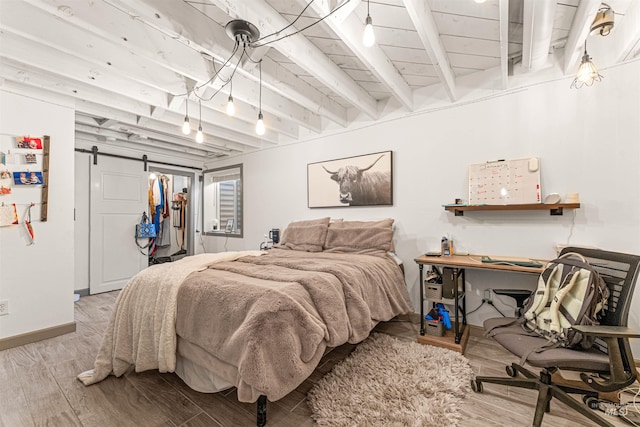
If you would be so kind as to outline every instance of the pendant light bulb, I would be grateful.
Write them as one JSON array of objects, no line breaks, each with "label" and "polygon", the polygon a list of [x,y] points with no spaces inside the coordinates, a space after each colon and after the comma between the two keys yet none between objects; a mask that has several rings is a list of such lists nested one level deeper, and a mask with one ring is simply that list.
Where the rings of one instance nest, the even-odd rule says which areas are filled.
[{"label": "pendant light bulb", "polygon": [[226,111],[229,116],[233,116],[235,113],[235,108],[234,104],[233,97],[230,95],[228,99],[228,103],[226,109]]},{"label": "pendant light bulb", "polygon": [[256,126],[256,133],[259,135],[264,135],[265,131],[265,127],[262,114],[260,111],[258,118],[258,120]]},{"label": "pendant light bulb", "polygon": [[365,29],[364,27],[363,40],[363,45],[366,47],[372,47],[375,42],[375,35],[372,23],[372,19],[369,14],[368,16],[367,14]]},{"label": "pendant light bulb", "polygon": [[199,143],[203,143],[204,139],[203,135],[202,126],[200,125],[196,134],[196,142]]},{"label": "pendant light bulb", "polygon": [[185,116],[184,122],[182,126],[182,130],[183,134],[188,135],[189,135],[191,130],[188,116]]},{"label": "pendant light bulb", "polygon": [[185,118],[182,126],[182,130],[183,134],[188,135],[189,135],[191,130],[189,121],[188,106],[188,101],[189,103],[188,97],[185,102]]}]

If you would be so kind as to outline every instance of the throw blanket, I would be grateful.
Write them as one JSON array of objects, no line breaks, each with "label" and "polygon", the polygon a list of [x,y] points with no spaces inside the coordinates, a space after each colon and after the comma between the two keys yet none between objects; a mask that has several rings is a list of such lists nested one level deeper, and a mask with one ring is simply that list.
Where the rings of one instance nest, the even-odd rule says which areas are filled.
[{"label": "throw blanket", "polygon": [[386,256],[307,252],[272,249],[267,256],[242,258],[235,262],[224,262],[211,265],[209,269],[190,275],[179,291],[176,331],[182,340],[178,349],[181,355],[210,370],[237,387],[238,399],[245,402],[253,402],[262,394],[272,401],[282,398],[305,380],[315,369],[326,348],[338,346],[347,342],[356,343],[365,339],[376,324],[412,310],[402,274],[395,261]]},{"label": "throw blanket", "polygon": [[175,330],[177,294],[182,283],[193,272],[204,270],[213,263],[234,260],[247,255],[259,256],[262,252],[256,251],[209,253],[186,257],[175,262],[154,265],[136,274],[121,291],[118,298],[93,369],[79,374],[77,378],[87,386],[103,380],[109,375],[121,376],[133,365],[138,372],[157,368],[160,372],[174,372],[176,363],[176,335]]}]

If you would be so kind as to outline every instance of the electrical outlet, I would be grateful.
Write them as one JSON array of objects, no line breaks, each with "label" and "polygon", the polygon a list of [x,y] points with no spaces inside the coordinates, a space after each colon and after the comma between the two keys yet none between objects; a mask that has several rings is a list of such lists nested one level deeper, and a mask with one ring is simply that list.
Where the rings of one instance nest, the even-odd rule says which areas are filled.
[{"label": "electrical outlet", "polygon": [[7,315],[9,314],[9,310],[8,305],[9,301],[7,300],[0,300],[0,316]]}]

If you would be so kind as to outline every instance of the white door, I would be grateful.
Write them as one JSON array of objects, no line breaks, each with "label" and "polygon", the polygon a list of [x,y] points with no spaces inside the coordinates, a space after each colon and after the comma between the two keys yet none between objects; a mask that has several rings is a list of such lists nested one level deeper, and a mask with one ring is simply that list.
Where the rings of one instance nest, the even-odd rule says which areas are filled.
[{"label": "white door", "polygon": [[[135,226],[140,220],[143,211],[148,211],[148,172],[143,172],[143,162],[104,156],[98,156],[98,165],[91,165],[90,180],[91,184],[90,201],[90,293],[93,294],[121,289],[132,276],[148,266],[147,250],[140,251],[135,240]],[[146,239],[139,241],[145,245]]]}]

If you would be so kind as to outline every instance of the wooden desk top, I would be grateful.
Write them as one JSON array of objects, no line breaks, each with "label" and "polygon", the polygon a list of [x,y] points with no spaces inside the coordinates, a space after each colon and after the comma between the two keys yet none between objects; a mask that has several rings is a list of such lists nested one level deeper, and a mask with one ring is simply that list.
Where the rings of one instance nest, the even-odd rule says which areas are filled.
[{"label": "wooden desk top", "polygon": [[[490,263],[483,263],[481,259],[483,255],[462,255],[440,256],[430,256],[422,255],[414,259],[414,261],[419,264],[439,265],[460,268],[469,268],[493,270],[510,271],[523,273],[540,274],[544,269],[544,267],[527,267],[515,265],[511,265]],[[543,260],[536,260],[546,265],[547,261]]]}]

